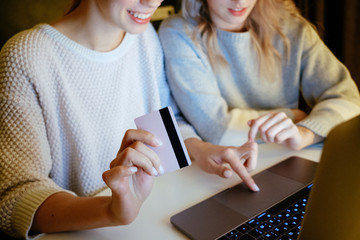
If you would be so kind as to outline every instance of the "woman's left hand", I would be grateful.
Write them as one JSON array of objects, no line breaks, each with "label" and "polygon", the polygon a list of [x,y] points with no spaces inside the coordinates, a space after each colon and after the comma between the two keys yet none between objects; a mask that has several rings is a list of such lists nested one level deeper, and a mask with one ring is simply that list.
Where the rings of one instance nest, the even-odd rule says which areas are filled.
[{"label": "woman's left hand", "polygon": [[249,141],[254,141],[258,133],[259,133],[262,140],[267,143],[275,143],[283,145],[294,150],[299,150],[313,143],[317,142],[321,140],[321,138],[310,130],[304,127],[298,126],[283,112],[276,112],[274,113],[270,113],[260,117],[249,121],[248,124],[250,128],[248,135]]}]

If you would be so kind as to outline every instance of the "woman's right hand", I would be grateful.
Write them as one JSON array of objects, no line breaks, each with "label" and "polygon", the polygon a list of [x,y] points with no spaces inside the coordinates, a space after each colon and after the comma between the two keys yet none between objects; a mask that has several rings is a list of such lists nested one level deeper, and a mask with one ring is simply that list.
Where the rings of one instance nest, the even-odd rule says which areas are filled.
[{"label": "woman's right hand", "polygon": [[190,138],[185,141],[186,146],[193,161],[198,162],[200,168],[206,172],[212,174],[216,174],[223,178],[227,178],[231,177],[233,170],[253,192],[259,191],[259,188],[249,173],[254,169],[257,163],[258,147],[255,142],[248,142],[238,147],[224,146],[216,145],[194,138]]},{"label": "woman's right hand", "polygon": [[142,204],[150,193],[153,185],[153,177],[163,173],[162,167],[160,164],[160,160],[155,152],[146,145],[154,147],[160,146],[161,142],[156,139],[154,135],[146,131],[140,130],[128,130],[125,134],[119,151],[116,157],[110,164],[110,170],[103,173],[103,179],[112,192],[112,199],[109,208],[109,213],[111,217],[116,225],[122,225],[131,223],[134,220],[138,213]]}]

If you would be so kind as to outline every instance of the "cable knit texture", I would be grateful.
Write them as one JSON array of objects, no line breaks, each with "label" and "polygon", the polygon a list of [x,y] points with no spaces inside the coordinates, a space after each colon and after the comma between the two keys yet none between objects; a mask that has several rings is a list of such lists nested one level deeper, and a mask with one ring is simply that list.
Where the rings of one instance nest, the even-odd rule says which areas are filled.
[{"label": "cable knit texture", "polygon": [[[240,145],[246,141],[249,128],[247,121],[273,111],[284,111],[290,118],[294,117],[291,110],[299,107],[299,95],[302,94],[307,103],[312,109],[311,113],[302,121],[298,123],[319,135],[325,137],[334,126],[360,113],[360,99],[358,90],[348,71],[342,63],[338,61],[325,45],[314,30],[306,27],[300,22],[293,18],[283,19],[281,27],[291,43],[289,51],[289,58],[283,57],[281,64],[282,72],[275,79],[264,79],[259,74],[259,62],[249,32],[236,33],[217,30],[217,34],[220,50],[229,64],[216,74],[211,67],[207,54],[203,51],[204,46],[194,43],[192,38],[195,27],[180,16],[174,16],[164,20],[159,31],[165,54],[167,74],[174,97],[185,116],[204,140],[217,144],[232,145]],[[282,56],[288,56],[280,37],[274,37],[273,42],[275,47]]]},{"label": "cable knit texture", "polygon": [[[165,77],[162,50],[155,31],[151,25],[143,34],[135,35],[127,34],[120,46],[109,52],[97,52],[86,48],[69,39],[48,24],[40,24],[31,29],[15,35],[2,49],[0,57],[0,104],[1,108],[0,137],[0,175],[1,197],[0,208],[1,230],[15,237],[27,237],[35,211],[47,197],[56,192],[67,191],[80,196],[91,196],[103,190],[105,185],[102,179],[102,173],[109,169],[109,165],[116,155],[126,130],[135,127],[133,120],[140,115],[171,105],[176,114],[178,111],[172,100]],[[192,128],[184,122],[178,122],[184,138],[196,136]]]}]

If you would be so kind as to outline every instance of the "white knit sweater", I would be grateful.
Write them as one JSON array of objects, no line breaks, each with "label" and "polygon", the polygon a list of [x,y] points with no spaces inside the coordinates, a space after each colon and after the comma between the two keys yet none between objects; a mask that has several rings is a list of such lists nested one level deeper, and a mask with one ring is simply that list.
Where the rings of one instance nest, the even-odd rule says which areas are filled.
[{"label": "white knit sweater", "polygon": [[[127,34],[119,47],[109,52],[97,52],[86,48],[69,39],[47,24],[42,24],[16,35],[3,47],[0,57],[0,168],[0,226],[2,231],[14,236],[27,237],[34,213],[39,205],[52,194],[59,191],[68,191],[80,196],[92,196],[106,187],[101,174],[108,169],[110,162],[115,158],[125,132],[128,128],[135,128],[134,118],[165,106],[171,105],[177,111],[172,101],[164,73],[163,54],[156,33],[152,27],[148,27],[145,33],[137,35]],[[191,126],[179,123],[184,139],[195,135]]]}]

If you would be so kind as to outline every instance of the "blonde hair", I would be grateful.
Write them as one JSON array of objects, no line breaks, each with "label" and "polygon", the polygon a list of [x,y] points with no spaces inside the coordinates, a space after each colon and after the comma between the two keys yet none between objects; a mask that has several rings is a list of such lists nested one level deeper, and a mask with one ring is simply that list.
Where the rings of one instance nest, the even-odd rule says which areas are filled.
[{"label": "blonde hair", "polygon": [[[298,19],[310,27],[310,23],[306,19],[302,17],[293,0],[257,0],[254,8],[245,22],[244,27],[250,34],[254,48],[258,55],[260,76],[269,79],[273,79],[281,69],[281,64],[276,64],[283,58],[273,45],[273,36],[280,35],[285,47],[287,54],[286,58],[289,56],[290,42],[282,30],[280,23],[282,19],[288,16],[292,16]],[[207,0],[183,0],[182,5],[182,14],[185,19],[196,25],[197,31],[194,31],[193,36],[194,41],[198,43],[201,42],[206,46],[204,50],[207,54],[211,65],[215,72],[222,66],[227,65],[226,59],[222,56],[217,40],[216,33],[216,29],[212,22],[207,4]]]}]

